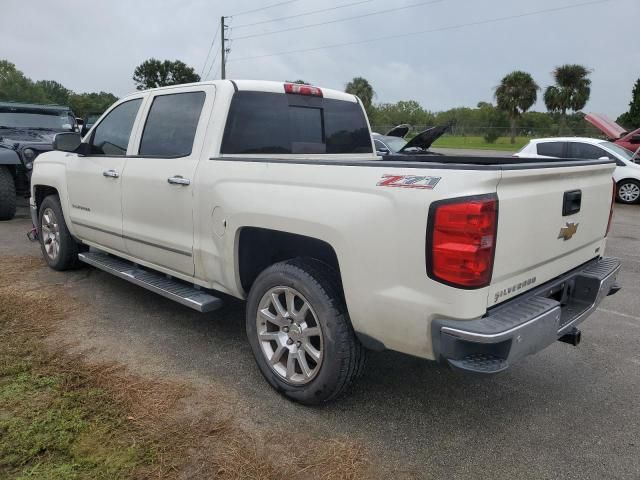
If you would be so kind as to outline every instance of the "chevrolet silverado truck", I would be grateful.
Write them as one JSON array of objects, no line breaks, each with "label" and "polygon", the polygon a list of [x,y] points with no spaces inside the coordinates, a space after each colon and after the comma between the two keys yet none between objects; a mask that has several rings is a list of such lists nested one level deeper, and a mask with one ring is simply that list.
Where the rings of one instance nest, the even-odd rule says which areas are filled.
[{"label": "chevrolet silverado truck", "polygon": [[412,154],[377,156],[365,111],[357,97],[340,91],[289,83],[220,80],[136,92],[113,105],[82,139],[74,132],[56,135],[53,151],[39,155],[34,165],[30,206],[45,261],[55,270],[66,270],[85,263],[205,313],[221,306],[225,295],[246,300],[246,331],[257,365],[268,382],[286,397],[305,404],[318,404],[337,398],[363,372],[366,351],[389,349],[442,363],[464,371],[486,374],[503,371],[516,361],[559,340],[575,344],[581,339],[577,325],[593,312],[603,298],[616,291],[620,261],[603,256],[612,213],[614,163],[609,160],[541,160]]}]

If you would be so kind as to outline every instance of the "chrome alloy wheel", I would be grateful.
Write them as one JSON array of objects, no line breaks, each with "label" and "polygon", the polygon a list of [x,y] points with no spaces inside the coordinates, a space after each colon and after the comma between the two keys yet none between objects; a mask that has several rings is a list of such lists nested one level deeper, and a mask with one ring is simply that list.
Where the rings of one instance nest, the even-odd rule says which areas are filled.
[{"label": "chrome alloy wheel", "polygon": [[51,260],[55,261],[58,256],[60,248],[60,232],[57,218],[54,212],[51,208],[46,208],[43,213],[41,223],[42,241],[47,255]]},{"label": "chrome alloy wheel", "polygon": [[640,196],[640,186],[634,183],[624,183],[619,187],[618,194],[621,199],[626,202],[633,203],[637,201]]},{"label": "chrome alloy wheel", "polygon": [[323,333],[314,310],[301,293],[291,287],[277,286],[267,291],[260,300],[256,320],[258,339],[262,352],[272,370],[289,383],[297,385],[303,385],[311,381],[319,371],[323,360]]}]

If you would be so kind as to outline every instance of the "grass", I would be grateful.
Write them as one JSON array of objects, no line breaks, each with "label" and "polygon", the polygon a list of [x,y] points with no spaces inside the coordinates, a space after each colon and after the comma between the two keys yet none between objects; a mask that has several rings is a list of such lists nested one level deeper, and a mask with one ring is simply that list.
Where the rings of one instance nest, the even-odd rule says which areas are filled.
[{"label": "grass", "polygon": [[20,281],[21,276],[40,265],[32,259],[25,258],[3,263],[0,279],[0,478],[28,478],[65,479],[93,478],[98,479],[120,478],[137,473],[156,462],[160,450],[151,438],[142,439],[137,425],[130,421],[124,403],[112,396],[90,368],[85,368],[80,359],[57,352],[51,352],[44,346],[44,340],[54,325],[78,307],[54,294],[41,294],[28,290]]},{"label": "grass", "polygon": [[495,143],[487,143],[482,136],[461,136],[445,135],[432,144],[434,148],[446,148],[469,149],[494,150],[500,150],[504,151],[515,152],[527,144],[530,139],[529,137],[516,137],[515,144],[510,144],[510,137],[499,137]]},{"label": "grass", "polygon": [[73,315],[82,315],[85,309],[67,296],[62,288],[49,285],[47,289],[37,288],[38,271],[44,267],[39,259],[2,256],[0,266],[0,478],[27,479],[150,479],[163,478],[279,479],[284,477],[355,480],[372,477],[367,452],[358,444],[348,439],[296,437],[289,432],[248,430],[246,420],[241,423],[235,417],[237,403],[224,392],[200,392],[185,384],[136,376],[119,364],[90,363],[80,354],[71,354],[67,345],[53,348],[47,340],[60,322],[73,320]]}]

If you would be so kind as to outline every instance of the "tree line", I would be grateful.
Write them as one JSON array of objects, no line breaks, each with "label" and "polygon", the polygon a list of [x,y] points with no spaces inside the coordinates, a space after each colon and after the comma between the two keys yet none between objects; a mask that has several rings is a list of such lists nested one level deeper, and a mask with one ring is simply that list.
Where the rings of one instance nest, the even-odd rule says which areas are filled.
[{"label": "tree line", "polygon": [[[591,93],[590,69],[582,65],[566,64],[555,68],[553,72],[554,84],[544,89],[543,98],[548,112],[529,111],[537,100],[540,87],[529,73],[518,70],[505,75],[494,91],[495,104],[480,101],[475,107],[461,107],[438,112],[427,110],[414,100],[407,100],[394,103],[374,103],[375,92],[369,81],[362,77],[354,77],[345,87],[345,91],[357,95],[367,111],[371,125],[383,127],[407,123],[417,126],[426,126],[456,122],[458,131],[483,135],[488,143],[494,143],[498,137],[509,134],[513,143],[518,132],[526,135],[539,131],[582,135],[595,132],[584,122],[580,110],[586,105]],[[30,80],[8,60],[0,60],[0,101],[7,101],[68,105],[80,117],[102,113],[118,99],[114,94],[105,92],[75,93],[54,80]],[[200,81],[200,77],[193,68],[178,60],[160,60],[151,57],[135,68],[132,79],[138,90]],[[630,129],[640,127],[640,78],[633,88],[629,111],[619,116],[617,122]],[[299,79],[293,82],[308,84],[305,80]]]},{"label": "tree line", "polygon": [[66,106],[70,106],[77,116],[84,117],[93,114],[100,114],[118,99],[115,95],[105,92],[76,93],[65,87],[60,83],[54,80],[42,80],[34,81],[24,75],[22,71],[18,70],[14,64],[6,60],[0,60],[0,101],[9,101],[40,104],[54,104]]},{"label": "tree line", "polygon": [[[0,101],[7,101],[40,104],[53,104],[71,107],[75,115],[84,118],[90,115],[100,115],[111,105],[118,100],[117,96],[111,93],[101,91],[97,92],[79,93],[74,92],[55,80],[42,80],[34,81],[29,78],[12,63],[7,60],[0,60]],[[166,60],[162,61],[150,58],[135,68],[133,76],[133,80],[138,90],[199,81],[200,78],[191,67],[178,60],[174,61]]]},{"label": "tree line", "polygon": [[[548,112],[531,112],[530,109],[537,101],[540,88],[529,73],[521,71],[515,71],[505,75],[494,91],[495,106],[488,102],[479,102],[475,108],[456,108],[441,112],[432,112],[423,108],[418,102],[412,100],[389,103],[373,104],[375,93],[371,85],[365,78],[356,77],[346,85],[345,91],[356,95],[362,100],[372,125],[377,126],[389,126],[405,123],[424,126],[447,123],[454,121],[472,134],[481,132],[489,144],[508,132],[513,144],[518,131],[527,134],[534,131],[542,131],[582,135],[595,132],[583,119],[583,115],[580,111],[586,105],[591,93],[590,71],[587,67],[576,64],[567,64],[555,68],[553,72],[554,84],[547,87],[542,96]],[[629,129],[640,127],[640,78],[634,86],[629,111],[619,116],[617,122]]]}]

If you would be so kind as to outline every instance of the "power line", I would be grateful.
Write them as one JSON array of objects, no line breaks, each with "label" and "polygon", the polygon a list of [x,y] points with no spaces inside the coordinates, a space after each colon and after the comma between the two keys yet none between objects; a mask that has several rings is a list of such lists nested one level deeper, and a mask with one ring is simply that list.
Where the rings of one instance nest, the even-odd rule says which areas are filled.
[{"label": "power line", "polygon": [[446,0],[430,0],[427,1],[409,5],[387,9],[377,11],[328,21],[283,29],[270,32],[252,34],[234,38],[236,41],[240,40],[286,32],[319,26],[335,23],[361,18],[373,16],[417,7],[441,2]]},{"label": "power line", "polygon": [[207,64],[208,60],[210,56],[211,52],[218,37],[219,30],[220,26],[219,25],[213,37],[212,41],[207,54],[205,61],[201,70],[201,75],[200,73],[201,79]]},{"label": "power line", "polygon": [[243,24],[233,27],[236,29],[248,27],[273,22],[315,14],[344,8],[351,6],[367,3],[375,0],[362,0],[360,1],[354,2],[337,6],[316,10],[288,16],[282,17],[247,24]]},{"label": "power line", "polygon": [[218,57],[220,51],[218,50],[215,55],[213,59],[210,67],[208,71],[206,76],[204,78],[205,81],[209,76]]},{"label": "power line", "polygon": [[514,19],[576,8],[586,6],[610,2],[611,0],[596,0],[594,1],[586,2],[559,7],[541,10],[519,14],[454,25],[432,29],[405,33],[373,38],[357,41],[334,44],[304,49],[285,51],[276,53],[251,56],[237,58],[233,60],[235,62],[282,55],[307,52],[358,44],[362,44],[376,41],[393,39],[422,34],[438,32],[473,26],[488,24]]},{"label": "power line", "polygon": [[287,4],[293,3],[300,0],[289,0],[277,3],[255,9],[245,11],[234,14],[236,15],[231,15],[231,17],[236,17],[242,15],[256,12],[271,8],[282,5]]}]

